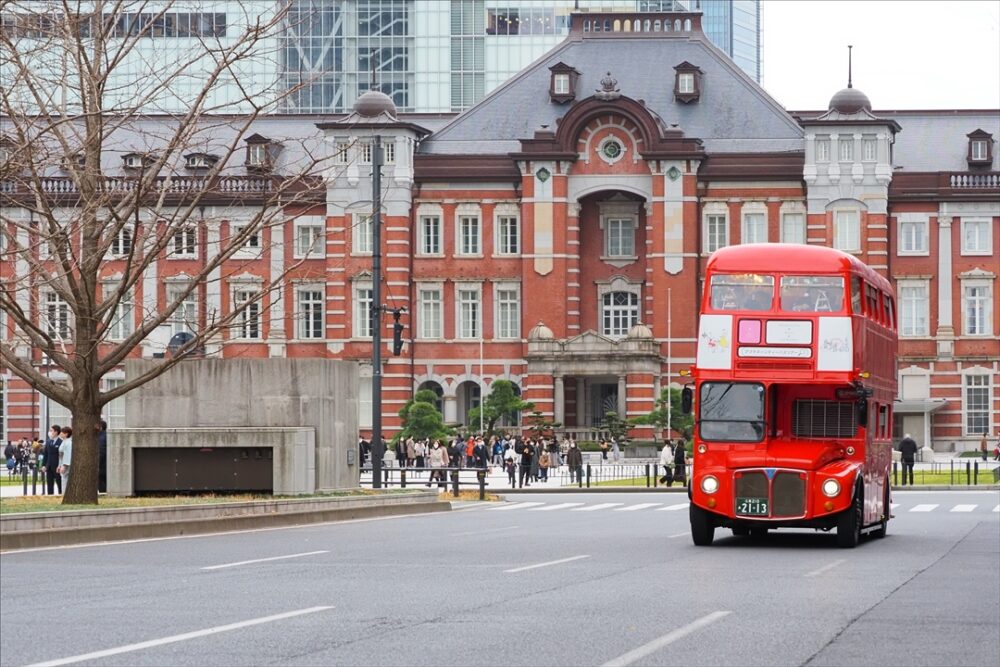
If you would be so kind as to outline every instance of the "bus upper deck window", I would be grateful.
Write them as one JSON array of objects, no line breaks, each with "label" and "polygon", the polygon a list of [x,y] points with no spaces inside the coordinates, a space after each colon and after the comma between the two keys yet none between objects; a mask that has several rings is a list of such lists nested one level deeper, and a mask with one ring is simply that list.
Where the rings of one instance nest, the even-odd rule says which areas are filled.
[{"label": "bus upper deck window", "polygon": [[854,276],[851,279],[851,299],[852,313],[858,315],[863,314],[862,305],[863,296],[862,295],[862,282],[860,277]]},{"label": "bus upper deck window", "polygon": [[774,289],[774,277],[754,274],[730,274],[728,275],[714,275],[711,279],[711,308],[719,310],[760,311],[768,311],[772,308]]},{"label": "bus upper deck window", "polygon": [[843,310],[844,304],[844,283],[843,278],[830,276],[786,276],[781,279],[781,310],[788,312],[839,312]]}]

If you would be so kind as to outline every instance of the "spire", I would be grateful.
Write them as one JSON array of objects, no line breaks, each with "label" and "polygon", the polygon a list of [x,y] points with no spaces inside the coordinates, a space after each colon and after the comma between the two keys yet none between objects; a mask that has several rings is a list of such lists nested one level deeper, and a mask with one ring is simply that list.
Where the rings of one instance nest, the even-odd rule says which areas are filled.
[{"label": "spire", "polygon": [[851,57],[853,45],[848,45],[849,55],[849,66],[848,79],[848,83],[847,87],[852,89],[852,59]]}]

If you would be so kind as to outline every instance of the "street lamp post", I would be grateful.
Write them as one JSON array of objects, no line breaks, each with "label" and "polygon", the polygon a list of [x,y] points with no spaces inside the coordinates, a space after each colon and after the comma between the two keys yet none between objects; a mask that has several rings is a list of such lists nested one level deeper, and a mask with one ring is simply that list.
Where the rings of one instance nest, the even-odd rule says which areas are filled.
[{"label": "street lamp post", "polygon": [[666,406],[667,408],[668,430],[667,438],[671,438],[672,434],[672,424],[671,401],[672,403],[671,388],[672,350],[672,299],[671,288],[668,288],[667,293],[668,308],[667,319],[667,398]]},{"label": "street lamp post", "polygon": [[372,382],[372,487],[376,489],[381,488],[382,459],[384,455],[382,444],[381,419],[381,382],[382,378],[381,347],[381,221],[380,209],[381,205],[381,176],[380,172],[382,164],[381,137],[375,134],[371,142],[372,186],[372,197],[373,211],[372,215],[373,255],[372,296],[370,311],[370,319],[373,343],[372,364],[373,371]]}]

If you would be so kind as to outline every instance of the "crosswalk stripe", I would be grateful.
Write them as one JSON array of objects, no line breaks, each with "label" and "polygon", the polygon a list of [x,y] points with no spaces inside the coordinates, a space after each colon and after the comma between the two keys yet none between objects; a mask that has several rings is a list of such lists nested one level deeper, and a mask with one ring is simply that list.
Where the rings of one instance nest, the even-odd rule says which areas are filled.
[{"label": "crosswalk stripe", "polygon": [[891,505],[890,509],[893,510],[894,510],[900,506],[898,503],[891,503]]},{"label": "crosswalk stripe", "polygon": [[615,511],[635,511],[657,506],[661,505],[663,503],[640,503],[642,504],[633,505],[616,509]]},{"label": "crosswalk stripe", "polygon": [[570,502],[566,503],[562,503],[558,504],[531,508],[527,511],[550,511],[583,505],[585,503],[575,502]]},{"label": "crosswalk stripe", "polygon": [[959,504],[952,508],[950,512],[972,512],[978,505],[972,504]]},{"label": "crosswalk stripe", "polygon": [[1000,513],[1000,505],[998,505],[991,511],[995,512]]},{"label": "crosswalk stripe", "polygon": [[938,504],[919,504],[910,509],[910,512],[931,512],[939,506]]},{"label": "crosswalk stripe", "polygon": [[487,511],[501,511],[517,509],[523,509],[545,504],[541,502],[521,502],[519,503],[507,504],[488,508]]},{"label": "crosswalk stripe", "polygon": [[624,505],[624,503],[604,503],[600,504],[583,507],[575,508],[569,511],[595,511],[608,508],[613,507]]},{"label": "crosswalk stripe", "polygon": [[679,504],[671,505],[663,507],[653,511],[674,511],[681,510],[685,509],[689,507],[689,503],[683,503]]}]

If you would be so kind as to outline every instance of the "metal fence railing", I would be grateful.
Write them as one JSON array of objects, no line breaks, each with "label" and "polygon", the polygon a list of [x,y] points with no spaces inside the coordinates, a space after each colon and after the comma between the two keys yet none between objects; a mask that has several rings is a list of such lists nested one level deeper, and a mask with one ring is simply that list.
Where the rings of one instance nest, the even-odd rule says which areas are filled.
[{"label": "metal fence railing", "polygon": [[973,486],[984,484],[995,484],[1000,483],[1000,463],[965,459],[953,459],[946,462],[937,462],[915,465],[912,474],[912,479],[904,479],[904,466],[900,461],[893,462],[892,475],[892,486],[935,484],[962,485]]}]

